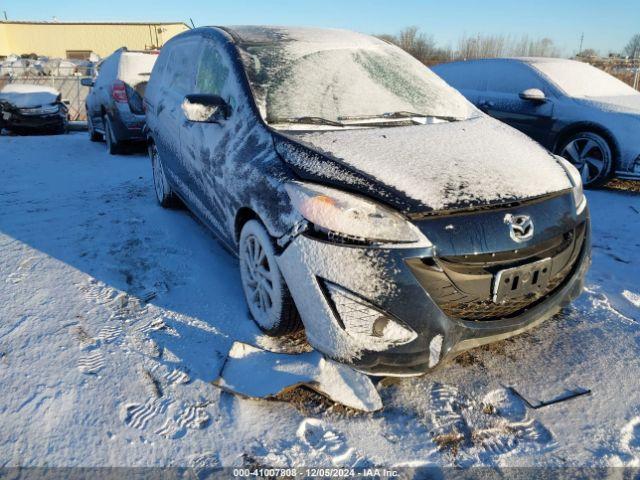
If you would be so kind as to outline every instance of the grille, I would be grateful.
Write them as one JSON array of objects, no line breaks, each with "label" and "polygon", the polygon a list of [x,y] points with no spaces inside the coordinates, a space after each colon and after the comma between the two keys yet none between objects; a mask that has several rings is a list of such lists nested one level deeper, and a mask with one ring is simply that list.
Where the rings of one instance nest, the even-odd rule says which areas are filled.
[{"label": "grille", "polygon": [[[542,301],[560,287],[573,271],[584,241],[585,223],[575,229],[537,246],[524,250],[502,253],[432,259],[426,259],[418,263],[408,263],[420,283],[447,316],[464,320],[477,321],[499,320],[519,315]],[[537,294],[511,299],[503,303],[493,303],[492,292],[494,275],[500,270],[522,265],[549,257],[552,258],[552,271],[547,287]]]},{"label": "grille", "polygon": [[521,313],[528,308],[533,306],[550,294],[561,284],[567,275],[557,275],[551,279],[546,289],[537,295],[513,299],[503,304],[497,304],[489,299],[470,298],[465,296],[439,305],[446,315],[456,318],[479,321],[484,320],[492,320],[511,317]]}]

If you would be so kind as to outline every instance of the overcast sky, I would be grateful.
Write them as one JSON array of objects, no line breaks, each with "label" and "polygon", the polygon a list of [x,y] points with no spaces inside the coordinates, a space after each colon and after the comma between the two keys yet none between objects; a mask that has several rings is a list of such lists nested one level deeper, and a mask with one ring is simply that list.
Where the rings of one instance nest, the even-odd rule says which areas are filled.
[{"label": "overcast sky", "polygon": [[541,0],[521,2],[517,0],[367,0],[150,0],[0,0],[0,15],[4,10],[10,20],[51,20],[55,17],[60,21],[186,21],[192,18],[196,25],[267,24],[336,27],[351,29],[366,33],[394,33],[407,26],[414,25],[426,33],[432,34],[439,44],[455,46],[458,37],[477,33],[521,35],[526,34],[532,38],[549,37],[567,54],[576,53],[580,44],[580,37],[584,32],[584,48],[594,48],[604,55],[610,51],[620,52],[634,33],[640,33],[640,0]]}]

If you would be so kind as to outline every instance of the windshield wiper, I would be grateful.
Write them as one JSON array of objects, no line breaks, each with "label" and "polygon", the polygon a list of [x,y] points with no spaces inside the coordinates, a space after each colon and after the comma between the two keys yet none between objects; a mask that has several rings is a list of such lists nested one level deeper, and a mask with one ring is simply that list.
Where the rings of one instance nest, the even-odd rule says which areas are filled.
[{"label": "windshield wiper", "polygon": [[275,124],[282,123],[309,124],[316,125],[325,125],[341,127],[345,126],[343,123],[336,121],[320,117],[310,116],[303,116],[301,117],[296,117],[280,119],[277,119],[270,122]]},{"label": "windshield wiper", "polygon": [[374,115],[346,116],[338,117],[338,120],[344,121],[345,120],[355,120],[382,119],[399,119],[422,118],[433,118],[451,122],[460,120],[460,118],[448,116],[434,115],[405,111],[398,111],[396,112],[390,112]]}]

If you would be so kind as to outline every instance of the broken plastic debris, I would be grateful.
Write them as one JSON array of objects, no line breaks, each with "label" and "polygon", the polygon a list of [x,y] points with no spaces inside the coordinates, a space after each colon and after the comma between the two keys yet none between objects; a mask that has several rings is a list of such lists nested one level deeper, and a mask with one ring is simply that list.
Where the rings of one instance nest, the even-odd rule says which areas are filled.
[{"label": "broken plastic debris", "polygon": [[592,394],[591,390],[579,386],[571,388],[568,388],[561,386],[558,391],[545,394],[546,398],[542,398],[543,394],[537,394],[532,392],[522,393],[522,387],[509,387],[513,392],[525,401],[525,402],[531,409],[536,409],[573,399],[582,396]]},{"label": "broken plastic debris", "polygon": [[310,388],[336,402],[351,408],[368,412],[382,409],[382,400],[369,377],[345,365],[326,359],[323,355],[316,351],[293,355],[269,352],[240,342],[235,342],[230,350],[225,364],[218,379],[214,383],[223,389],[249,398],[272,398],[279,394],[303,385]]}]

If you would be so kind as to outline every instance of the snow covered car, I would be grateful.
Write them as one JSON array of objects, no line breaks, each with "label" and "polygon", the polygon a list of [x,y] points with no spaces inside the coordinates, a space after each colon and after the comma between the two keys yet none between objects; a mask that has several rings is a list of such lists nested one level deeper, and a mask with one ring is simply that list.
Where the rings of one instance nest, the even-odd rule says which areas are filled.
[{"label": "snow covered car", "polygon": [[19,84],[7,84],[0,92],[0,130],[4,128],[15,133],[65,133],[68,125],[68,109],[61,99],[61,94],[55,89],[41,85]]},{"label": "snow covered car", "polygon": [[153,70],[145,98],[149,151],[157,200],[168,207],[178,198],[238,256],[243,287],[252,318],[269,335],[283,335],[304,327],[309,344],[329,357],[347,363],[364,372],[381,375],[419,375],[470,348],[515,335],[548,319],[580,294],[590,259],[589,215],[578,172],[569,162],[553,155],[521,133],[481,113],[451,87],[402,50],[373,37],[342,30],[271,27],[194,28],[167,41]]},{"label": "snow covered car", "polygon": [[449,63],[432,67],[435,72],[484,112],[522,131],[552,151],[563,156],[576,166],[581,173],[585,186],[601,186],[613,176],[630,179],[640,179],[640,92],[601,70],[588,64],[573,60],[549,58],[513,58],[509,59],[489,59]]},{"label": "snow covered car", "polygon": [[136,51],[130,51],[125,48],[121,48],[102,61],[97,67],[98,75],[96,79],[86,78],[81,81],[82,85],[91,87],[85,103],[90,141],[100,141],[104,139],[109,153],[118,154],[125,143],[144,141],[142,131],[145,124],[145,116],[143,108],[143,97],[150,73],[158,56],[156,53]]}]

